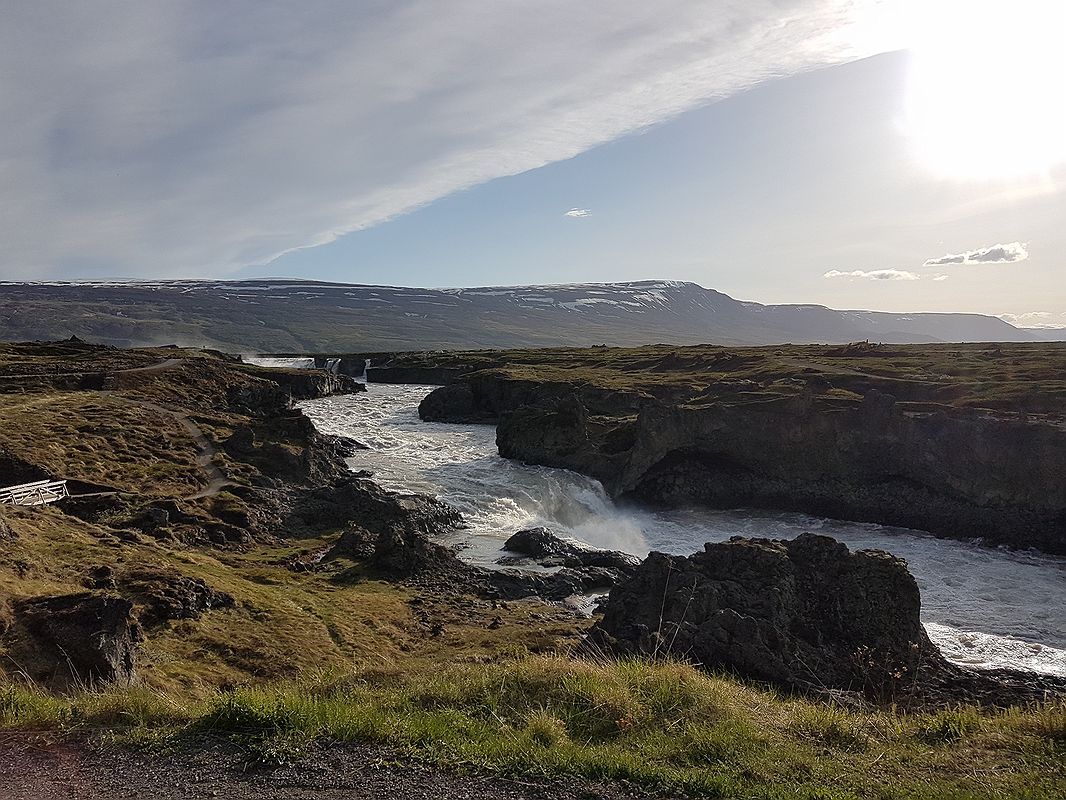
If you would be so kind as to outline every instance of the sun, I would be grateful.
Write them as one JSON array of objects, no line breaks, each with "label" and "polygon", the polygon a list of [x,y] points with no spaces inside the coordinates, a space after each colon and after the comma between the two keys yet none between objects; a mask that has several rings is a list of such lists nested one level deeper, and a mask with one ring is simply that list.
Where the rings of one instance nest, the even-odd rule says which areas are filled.
[{"label": "sun", "polygon": [[912,58],[904,123],[918,160],[943,177],[970,179],[1014,178],[1044,174],[1066,160],[1066,0],[927,0],[913,5],[909,22]]}]

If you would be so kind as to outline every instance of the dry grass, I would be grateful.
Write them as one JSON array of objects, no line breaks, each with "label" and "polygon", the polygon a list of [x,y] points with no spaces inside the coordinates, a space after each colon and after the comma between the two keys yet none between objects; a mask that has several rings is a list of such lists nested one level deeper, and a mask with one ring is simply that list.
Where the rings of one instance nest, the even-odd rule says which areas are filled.
[{"label": "dry grass", "polygon": [[223,691],[190,704],[145,688],[82,694],[63,700],[16,685],[0,692],[0,723],[7,725],[104,726],[138,742],[154,742],[210,731],[238,738],[266,761],[293,757],[310,740],[379,742],[398,748],[409,757],[439,764],[471,766],[518,776],[578,775],[597,780],[628,780],[650,787],[707,796],[776,798],[958,798],[1059,798],[1066,784],[1062,733],[1063,706],[985,714],[969,707],[934,715],[861,712],[788,698],[675,663],[585,661],[557,656],[528,656],[477,665],[451,664],[431,671],[408,667],[319,672],[296,679]]}]

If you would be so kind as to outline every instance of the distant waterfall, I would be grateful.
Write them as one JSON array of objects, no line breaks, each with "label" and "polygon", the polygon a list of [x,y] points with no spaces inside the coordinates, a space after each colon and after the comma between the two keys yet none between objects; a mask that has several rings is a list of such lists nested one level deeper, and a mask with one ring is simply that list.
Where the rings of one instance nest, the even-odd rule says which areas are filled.
[{"label": "distant waterfall", "polygon": [[325,364],[325,370],[330,373],[337,374],[341,360],[340,358],[327,358]]},{"label": "distant waterfall", "polygon": [[363,383],[368,383],[368,370],[371,363],[371,359],[367,358],[364,363],[364,368],[362,374],[355,379]]}]

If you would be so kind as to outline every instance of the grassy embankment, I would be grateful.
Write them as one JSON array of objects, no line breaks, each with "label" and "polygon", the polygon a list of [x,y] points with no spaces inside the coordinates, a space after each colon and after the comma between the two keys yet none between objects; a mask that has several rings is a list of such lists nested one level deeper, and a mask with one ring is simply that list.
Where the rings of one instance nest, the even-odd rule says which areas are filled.
[{"label": "grassy embankment", "polygon": [[[261,386],[263,374],[193,351],[89,351],[79,346],[0,347],[0,375],[27,375],[0,385],[0,467],[10,482],[47,477],[63,477],[118,490],[107,510],[90,522],[56,507],[4,507],[0,515],[15,537],[0,537],[0,678],[28,674],[48,684],[47,664],[36,664],[31,639],[14,622],[13,608],[20,599],[84,592],[94,571],[109,567],[120,592],[134,600],[139,614],[164,587],[145,586],[142,573],[198,579],[235,599],[233,606],[147,628],[137,670],[147,688],[194,699],[208,696],[216,686],[296,676],[304,670],[404,663],[420,667],[443,661],[488,659],[514,646],[546,651],[576,637],[583,624],[558,609],[535,603],[511,603],[506,610],[474,598],[455,604],[360,573],[357,563],[341,558],[318,570],[293,571],[288,564],[326,551],[340,531],[296,539],[254,532],[257,510],[239,487],[261,476],[262,457],[239,458],[228,454],[222,444],[240,425],[252,426],[270,456],[292,456],[294,480],[299,478],[302,451],[299,438],[285,439],[274,424],[233,410],[226,399],[228,390]],[[197,460],[202,450],[182,423],[182,416],[193,422],[214,445],[213,464],[236,485],[211,496],[191,499],[210,479]],[[143,510],[164,501],[181,512],[160,529],[137,527]],[[219,546],[204,534],[217,526],[252,530],[246,539]],[[104,388],[80,388],[84,375],[108,374]],[[126,372],[176,358],[184,362],[164,371]],[[496,615],[504,614],[506,625],[489,627]]]},{"label": "grassy embankment", "polygon": [[[0,726],[117,735],[121,739],[165,748],[211,733],[233,736],[264,760],[289,758],[311,739],[384,742],[410,757],[459,768],[481,768],[519,775],[577,774],[596,779],[629,779],[646,786],[722,796],[783,797],[1057,797],[1066,789],[1066,707],[1059,705],[999,712],[961,708],[934,714],[857,711],[791,698],[723,676],[707,676],[685,665],[577,661],[567,655],[586,623],[557,608],[534,602],[496,604],[475,598],[434,596],[360,572],[358,563],[342,560],[320,570],[292,571],[288,562],[320,552],[337,537],[334,531],[313,539],[270,538],[221,547],[196,537],[197,526],[249,512],[238,493],[187,501],[208,479],[195,462],[200,450],[172,412],[186,412],[217,446],[246,418],[218,400],[226,386],[257,380],[228,365],[186,353],[187,363],[167,372],[128,374],[109,389],[83,389],[42,381],[36,389],[4,394],[0,417],[0,442],[5,456],[55,475],[116,487],[132,512],[151,499],[173,499],[193,520],[149,536],[128,527],[122,515],[91,524],[55,508],[7,509],[2,517],[16,536],[0,543]],[[47,680],[27,681],[32,666],[12,659],[23,651],[10,609],[20,598],[82,591],[90,567],[111,566],[117,581],[146,564],[202,581],[235,597],[234,606],[148,628],[138,661],[139,683],[134,688],[46,690]],[[109,369],[150,366],[173,352],[105,353]],[[240,482],[255,469],[219,450],[217,464],[227,478]],[[20,350],[8,368],[38,374],[40,365]],[[61,352],[54,364],[70,364]]]},{"label": "grassy embankment", "polygon": [[229,736],[249,747],[251,756],[267,762],[291,759],[311,740],[374,742],[391,746],[402,756],[450,767],[485,769],[516,776],[580,775],[595,780],[629,780],[647,787],[709,796],[786,798],[915,797],[1060,797],[1066,782],[1066,706],[983,714],[968,707],[931,714],[901,715],[891,711],[859,712],[779,695],[677,664],[579,661],[560,656],[520,656],[487,664],[455,664],[427,672],[403,663],[351,673],[320,673],[302,680],[243,687],[193,702],[145,687],[82,694],[60,698],[16,686],[0,689],[0,725],[110,730],[122,739],[157,747],[176,746],[209,733]]}]

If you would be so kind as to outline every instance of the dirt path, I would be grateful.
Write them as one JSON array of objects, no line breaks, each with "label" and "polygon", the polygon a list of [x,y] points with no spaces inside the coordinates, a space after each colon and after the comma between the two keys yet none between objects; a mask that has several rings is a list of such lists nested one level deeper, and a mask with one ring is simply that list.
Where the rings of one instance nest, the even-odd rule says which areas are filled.
[{"label": "dirt path", "polygon": [[140,373],[151,373],[165,371],[179,366],[185,363],[186,359],[182,358],[169,358],[155,364],[142,367],[130,368],[114,371],[119,374]]},{"label": "dirt path", "polygon": [[[196,458],[196,464],[207,474],[208,482],[203,489],[183,499],[189,500],[200,499],[216,495],[224,489],[235,484],[228,481],[215,463],[216,451],[210,441],[200,428],[184,413],[150,401],[123,396],[122,400],[130,404],[171,417],[180,425],[194,442],[199,452]],[[171,358],[149,366],[119,370],[118,373],[155,373],[173,369],[182,365],[187,361],[183,358]],[[115,394],[114,390],[106,390],[98,391],[99,395],[113,399]]]},{"label": "dirt path", "polygon": [[185,498],[191,500],[213,496],[217,494],[223,489],[234,484],[226,479],[215,463],[216,450],[203,432],[186,414],[149,401],[136,400],[127,398],[132,403],[146,409],[170,416],[178,422],[194,442],[199,450],[196,460],[197,464],[207,475],[209,481],[207,486],[198,492]]},{"label": "dirt path", "polygon": [[[196,461],[199,467],[204,470],[208,478],[208,483],[205,488],[185,498],[191,500],[214,496],[227,487],[234,484],[226,479],[215,463],[216,452],[212,444],[199,427],[185,414],[152,402],[130,399],[130,401],[144,408],[173,417],[193,440],[199,451]],[[152,373],[164,371],[183,365],[187,359],[181,358],[171,358],[150,366],[122,370],[123,373]]]},{"label": "dirt path", "polygon": [[196,746],[174,752],[154,753],[77,741],[56,741],[48,735],[0,731],[0,800],[111,800],[122,797],[149,800],[181,800],[216,797],[231,800],[449,800],[453,798],[496,800],[629,800],[653,796],[623,785],[605,786],[567,778],[550,781],[517,781],[486,774],[460,774],[419,766],[386,749],[360,745],[342,745],[317,747],[295,764],[270,770],[248,764],[247,755],[228,742],[207,740]]}]

